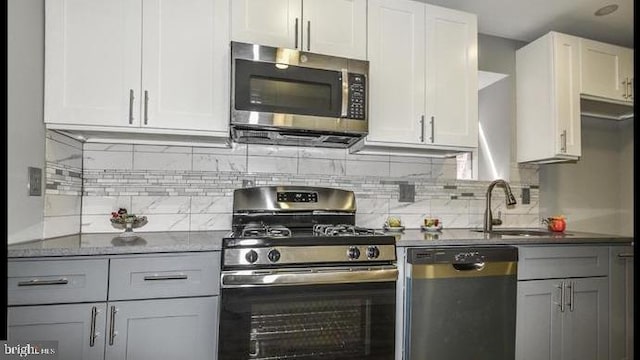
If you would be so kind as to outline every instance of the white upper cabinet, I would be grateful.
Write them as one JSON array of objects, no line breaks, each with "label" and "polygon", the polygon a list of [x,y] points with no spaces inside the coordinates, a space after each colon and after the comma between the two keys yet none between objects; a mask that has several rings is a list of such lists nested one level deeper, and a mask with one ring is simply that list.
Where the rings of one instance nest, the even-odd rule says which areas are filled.
[{"label": "white upper cabinet", "polygon": [[516,51],[516,67],[517,161],[523,162],[549,163],[570,160],[576,160],[581,156],[580,99],[578,91],[580,82],[579,49],[579,38],[555,32],[551,32]]},{"label": "white upper cabinet", "polygon": [[431,143],[441,145],[477,147],[478,137],[478,89],[477,74],[478,70],[477,59],[477,20],[475,15],[470,14],[435,6],[426,5],[427,34],[426,49],[427,56],[426,87],[426,115],[433,117],[429,136]]},{"label": "white upper cabinet", "polygon": [[316,53],[360,59],[366,59],[367,0],[232,0],[231,40],[271,46],[297,49]]},{"label": "white upper cabinet", "polygon": [[[140,25],[142,8],[140,1],[124,0],[90,0],[84,1],[62,0],[50,0],[45,2],[46,9],[45,64],[45,122],[62,124],[126,126],[133,117],[138,120],[139,113],[139,95],[141,71],[141,45],[142,37]],[[130,105],[129,92],[134,92],[134,103]],[[134,112],[134,105],[138,111]]]},{"label": "white upper cabinet", "polygon": [[431,155],[444,153],[429,150],[444,150],[452,154],[461,151],[470,151],[478,145],[477,94],[477,20],[475,15],[408,0],[370,0],[368,7],[368,49],[370,65],[370,79],[369,134],[365,140],[356,145],[355,151],[372,153],[389,152]]},{"label": "white upper cabinet", "polygon": [[581,75],[581,94],[596,97],[603,100],[609,100],[618,101],[626,103],[633,103],[633,79],[634,75],[633,66],[633,49],[626,48],[587,39],[580,39]]},{"label": "white upper cabinet", "polygon": [[368,17],[370,25],[368,30],[370,71],[369,89],[370,93],[369,118],[369,132],[367,140],[397,142],[412,144],[424,144],[425,88],[425,17],[424,4],[412,1],[370,0]]},{"label": "white upper cabinet", "polygon": [[145,1],[143,6],[142,0],[52,0],[46,3],[45,121],[50,128],[71,129],[88,126],[94,130],[166,133],[182,132],[207,135],[228,135],[229,38],[227,1],[201,0],[171,1],[165,0]]}]

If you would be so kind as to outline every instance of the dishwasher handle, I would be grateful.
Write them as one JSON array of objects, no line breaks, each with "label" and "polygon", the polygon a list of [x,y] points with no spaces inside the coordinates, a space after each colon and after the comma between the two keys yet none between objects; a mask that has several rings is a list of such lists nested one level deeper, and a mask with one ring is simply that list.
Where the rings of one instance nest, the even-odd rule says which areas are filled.
[{"label": "dishwasher handle", "polygon": [[481,271],[485,268],[485,264],[486,263],[483,262],[479,263],[456,263],[452,264],[452,266],[455,270],[460,271]]}]

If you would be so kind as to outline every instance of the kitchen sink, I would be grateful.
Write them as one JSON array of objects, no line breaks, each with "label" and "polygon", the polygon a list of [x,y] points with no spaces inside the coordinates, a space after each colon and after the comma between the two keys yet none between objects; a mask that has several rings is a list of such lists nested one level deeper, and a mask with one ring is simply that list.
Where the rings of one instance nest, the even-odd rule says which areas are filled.
[{"label": "kitchen sink", "polygon": [[[502,229],[494,229],[487,233],[491,234],[500,235],[523,236],[548,236],[567,235],[571,235],[566,233],[559,233],[550,231],[543,229],[529,229],[507,228]],[[475,229],[471,231],[478,232],[485,232],[481,229]]]}]

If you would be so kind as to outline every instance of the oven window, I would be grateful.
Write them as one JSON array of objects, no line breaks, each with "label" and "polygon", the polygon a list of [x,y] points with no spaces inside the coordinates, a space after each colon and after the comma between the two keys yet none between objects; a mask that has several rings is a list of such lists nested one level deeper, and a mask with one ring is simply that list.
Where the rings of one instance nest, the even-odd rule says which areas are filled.
[{"label": "oven window", "polygon": [[392,360],[394,355],[395,313],[395,283],[377,283],[369,284],[296,286],[231,289],[223,289],[220,334],[219,359],[341,359]]},{"label": "oven window", "polygon": [[310,108],[326,111],[331,111],[331,88],[329,85],[320,83],[309,83],[275,79],[253,76],[250,80],[250,103],[281,108],[285,108],[302,110]]},{"label": "oven window", "polygon": [[340,72],[290,65],[285,68],[278,68],[275,64],[241,59],[235,59],[234,64],[234,106],[236,110],[331,117],[340,117],[342,102],[342,76]]}]

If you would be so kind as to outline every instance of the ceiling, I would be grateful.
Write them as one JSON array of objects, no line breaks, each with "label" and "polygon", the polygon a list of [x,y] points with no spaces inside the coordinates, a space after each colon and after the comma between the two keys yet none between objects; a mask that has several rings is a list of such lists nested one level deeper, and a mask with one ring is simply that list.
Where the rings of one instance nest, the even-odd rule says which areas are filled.
[{"label": "ceiling", "polygon": [[[484,34],[528,42],[532,41],[550,31],[556,31],[590,39],[633,48],[634,0],[421,0],[424,2],[476,14],[478,18],[478,32]],[[595,16],[594,12],[600,8],[611,4],[616,4],[620,7],[614,12],[605,16]]]}]

